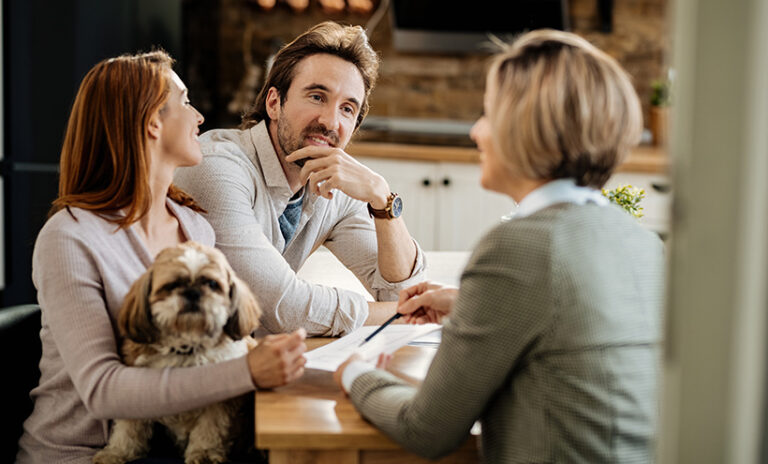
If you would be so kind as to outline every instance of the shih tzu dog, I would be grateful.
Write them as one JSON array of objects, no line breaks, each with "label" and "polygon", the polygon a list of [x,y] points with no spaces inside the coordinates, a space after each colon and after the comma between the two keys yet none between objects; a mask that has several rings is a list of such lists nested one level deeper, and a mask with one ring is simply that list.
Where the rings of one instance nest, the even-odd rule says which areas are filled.
[{"label": "shih tzu dog", "polygon": [[[132,286],[119,313],[118,328],[123,340],[121,350],[126,365],[154,368],[199,366],[244,356],[255,341],[249,336],[258,326],[260,310],[247,285],[237,277],[220,251],[194,242],[188,242],[161,251],[152,265]],[[107,446],[93,457],[96,464],[123,463],[146,456],[156,421],[164,426],[184,455],[186,464],[225,463],[230,448],[243,428],[245,396],[195,410],[153,420],[116,420]]]}]

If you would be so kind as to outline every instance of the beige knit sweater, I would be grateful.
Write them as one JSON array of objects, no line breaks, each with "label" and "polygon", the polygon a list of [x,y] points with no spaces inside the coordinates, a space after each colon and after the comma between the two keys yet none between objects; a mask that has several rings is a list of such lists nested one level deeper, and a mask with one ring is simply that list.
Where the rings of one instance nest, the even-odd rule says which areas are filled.
[{"label": "beige knit sweater", "polygon": [[[38,386],[30,392],[36,406],[25,423],[17,463],[90,463],[92,455],[107,442],[111,418],[148,418],[177,413],[236,396],[254,390],[245,357],[218,364],[187,368],[154,369],[127,367],[121,363],[117,348],[116,316],[129,287],[154,260],[132,227],[120,230],[112,223],[93,213],[74,208],[69,212],[63,209],[47,221],[36,241],[33,258],[33,278],[42,312],[42,357],[40,362],[41,378]],[[186,238],[212,246],[215,240],[213,230],[201,215],[168,200],[168,206],[178,219]]]}]

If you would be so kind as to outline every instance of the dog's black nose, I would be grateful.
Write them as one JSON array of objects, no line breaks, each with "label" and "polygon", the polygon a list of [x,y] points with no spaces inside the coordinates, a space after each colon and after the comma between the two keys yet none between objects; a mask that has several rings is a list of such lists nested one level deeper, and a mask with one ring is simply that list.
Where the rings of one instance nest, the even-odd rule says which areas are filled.
[{"label": "dog's black nose", "polygon": [[182,294],[188,301],[193,302],[197,302],[200,298],[201,294],[200,290],[196,287],[192,287],[185,289]]}]

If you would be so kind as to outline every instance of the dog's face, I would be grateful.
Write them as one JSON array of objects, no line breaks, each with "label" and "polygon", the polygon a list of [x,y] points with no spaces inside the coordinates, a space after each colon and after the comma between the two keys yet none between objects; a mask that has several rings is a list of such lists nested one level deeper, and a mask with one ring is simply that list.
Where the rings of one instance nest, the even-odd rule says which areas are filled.
[{"label": "dog's face", "polygon": [[235,341],[250,334],[257,328],[260,310],[247,285],[236,276],[224,256],[219,250],[193,242],[188,242],[161,251],[152,265],[132,286],[121,309],[118,324],[121,335],[137,343],[162,343],[164,339],[182,339],[196,344],[206,340],[216,343],[225,334]]}]

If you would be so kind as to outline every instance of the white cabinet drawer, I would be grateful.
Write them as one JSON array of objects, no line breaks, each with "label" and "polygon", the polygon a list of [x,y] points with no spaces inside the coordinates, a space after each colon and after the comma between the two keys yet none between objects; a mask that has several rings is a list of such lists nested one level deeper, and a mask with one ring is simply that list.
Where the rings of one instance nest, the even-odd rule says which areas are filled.
[{"label": "white cabinet drawer", "polygon": [[441,250],[464,251],[471,250],[482,235],[501,221],[502,216],[509,214],[516,206],[508,196],[484,190],[480,184],[481,167],[477,164],[469,163],[406,161],[358,157],[358,160],[384,177],[392,190],[401,195],[404,201],[403,216],[410,233],[425,250]]},{"label": "white cabinet drawer", "polygon": [[[480,184],[480,165],[464,163],[395,160],[358,156],[358,160],[384,177],[392,190],[400,194],[404,201],[403,215],[410,233],[425,250],[471,250],[485,232],[499,222],[501,216],[508,214],[516,208],[510,197],[483,190]],[[646,227],[663,235],[668,233],[671,202],[671,194],[668,190],[669,181],[665,175],[620,172],[613,175],[605,186],[609,189],[628,184],[645,190],[645,197],[641,202],[644,216],[638,220]]]}]

